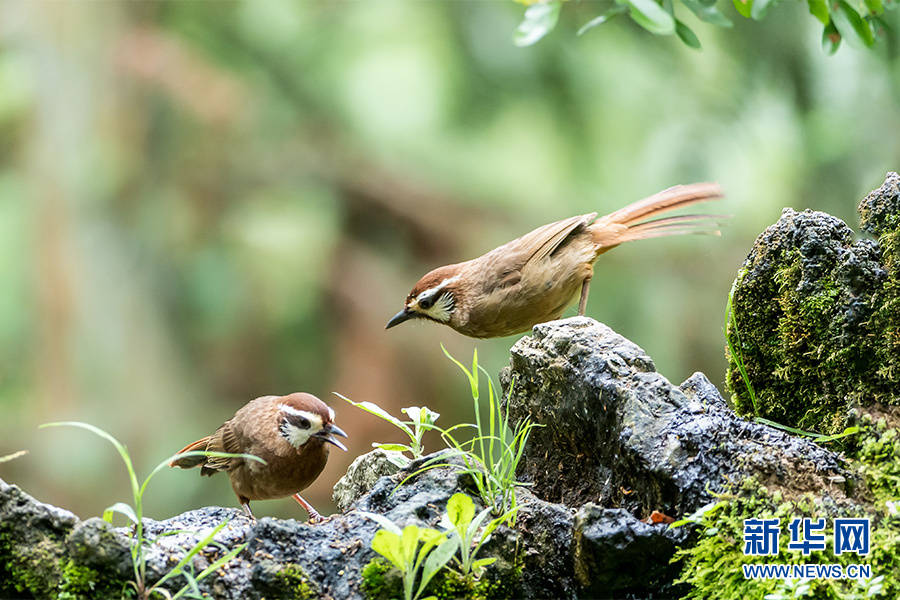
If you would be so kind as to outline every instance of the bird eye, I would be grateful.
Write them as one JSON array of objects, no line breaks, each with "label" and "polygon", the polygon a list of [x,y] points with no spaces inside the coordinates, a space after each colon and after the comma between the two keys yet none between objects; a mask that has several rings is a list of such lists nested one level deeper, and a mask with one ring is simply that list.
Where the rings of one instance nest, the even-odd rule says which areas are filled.
[{"label": "bird eye", "polygon": [[297,426],[303,429],[308,429],[310,426],[310,422],[307,418],[303,417],[301,417],[295,422],[296,426]]},{"label": "bird eye", "polygon": [[427,310],[432,307],[435,301],[435,296],[431,295],[419,301],[418,305],[422,308]]}]

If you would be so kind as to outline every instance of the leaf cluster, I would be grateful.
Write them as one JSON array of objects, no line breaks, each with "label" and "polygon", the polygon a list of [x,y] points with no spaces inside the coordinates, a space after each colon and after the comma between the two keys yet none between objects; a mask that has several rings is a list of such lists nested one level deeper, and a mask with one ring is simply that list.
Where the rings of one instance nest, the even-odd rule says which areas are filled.
[{"label": "leaf cluster", "polygon": [[[614,0],[601,13],[584,24],[578,31],[579,36],[620,15],[627,14],[632,21],[651,33],[658,35],[675,35],[687,46],[697,49],[701,47],[700,40],[690,27],[676,15],[676,4],[680,4],[700,21],[722,28],[732,28],[734,22],[718,8],[718,0]],[[833,54],[844,40],[856,48],[872,47],[878,35],[883,35],[888,27],[882,16],[886,9],[894,9],[897,3],[881,0],[806,0],[810,14],[823,25],[822,48],[828,54]],[[513,40],[517,46],[533,45],[556,27],[564,0],[516,0],[527,5],[523,19],[514,33]],[[733,7],[742,18],[761,21],[780,0],[732,0]]]},{"label": "leaf cluster", "polygon": [[[414,459],[423,457],[422,437],[425,431],[433,430],[439,433],[448,450],[426,460],[420,468],[401,481],[400,485],[426,471],[437,468],[450,468],[470,476],[483,502],[495,516],[508,514],[510,519],[514,518],[516,505],[515,488],[527,485],[517,479],[516,472],[532,429],[539,426],[527,419],[511,427],[508,414],[504,409],[489,374],[478,363],[477,349],[473,354],[472,366],[468,368],[453,357],[442,347],[444,354],[461,369],[470,384],[475,419],[475,423],[463,423],[444,429],[435,424],[439,414],[425,407],[410,407],[402,410],[410,417],[411,421],[402,421],[371,402],[355,402],[339,394],[338,396],[357,407],[393,424],[408,436],[410,444],[374,443],[375,447],[390,451],[410,453]],[[487,419],[482,419],[480,374],[487,378]],[[458,429],[474,429],[475,436],[464,441],[456,436]],[[398,466],[405,467],[410,463],[401,454],[391,457]],[[461,462],[450,462],[454,458],[459,458]]]},{"label": "leaf cluster", "polygon": [[[480,577],[486,567],[496,561],[496,557],[478,558],[479,551],[498,527],[512,515],[505,515],[485,523],[492,509],[488,507],[476,514],[474,501],[464,493],[456,493],[448,500],[446,511],[441,520],[444,531],[430,528],[422,528],[412,524],[402,529],[383,515],[367,512],[363,514],[377,522],[382,528],[377,531],[371,543],[371,548],[390,562],[400,573],[403,586],[404,600],[415,600],[420,598],[435,575],[453,560],[461,577],[475,581]],[[433,600],[435,596],[430,596],[423,600]]]},{"label": "leaf cluster", "polygon": [[[203,451],[194,451],[176,454],[159,463],[140,484],[127,447],[101,428],[82,422],[56,422],[43,424],[41,428],[66,426],[84,429],[110,442],[117,451],[125,464],[131,486],[133,505],[118,501],[104,510],[103,519],[111,524],[116,513],[125,516],[132,524],[132,534],[131,553],[134,576],[133,585],[140,599],[148,599],[156,595],[172,600],[183,597],[202,598],[198,583],[230,561],[245,548],[246,543],[230,549],[214,541],[214,537],[231,521],[223,521],[206,536],[194,545],[176,565],[151,586],[146,579],[146,548],[152,541],[145,536],[143,525],[143,498],[151,479],[172,461],[183,457],[200,456],[233,458],[237,457],[266,463],[254,455]],[[223,553],[198,574],[193,568],[192,559],[204,549],[211,545],[216,547]],[[187,582],[174,594],[170,593],[162,584],[181,575]],[[194,532],[176,531],[165,535]]]}]

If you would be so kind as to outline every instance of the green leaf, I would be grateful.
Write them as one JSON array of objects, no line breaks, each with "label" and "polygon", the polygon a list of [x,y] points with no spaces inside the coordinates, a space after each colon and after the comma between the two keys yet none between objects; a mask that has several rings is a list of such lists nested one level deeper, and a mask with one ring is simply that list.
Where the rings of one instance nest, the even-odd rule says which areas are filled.
[{"label": "green leaf", "polygon": [[576,35],[579,36],[596,27],[627,11],[627,8],[623,6],[614,6],[595,17],[586,23],[577,31]]},{"label": "green leaf", "polygon": [[[471,520],[465,532],[465,538],[470,541],[475,539],[476,532],[481,526],[485,519],[489,516],[492,507],[487,507]],[[492,521],[483,533],[481,542],[484,542],[496,526]],[[490,525],[494,525],[493,529]]]},{"label": "green leaf", "polygon": [[473,562],[472,567],[474,569],[479,569],[487,566],[493,563],[497,560],[497,557],[489,557],[487,558],[479,559]]},{"label": "green leaf", "polygon": [[416,551],[420,537],[420,532],[418,526],[411,524],[403,528],[400,543],[401,556],[405,564],[413,564],[416,557]]},{"label": "green leaf", "polygon": [[434,544],[444,537],[444,533],[438,530],[431,528],[418,528],[418,539],[427,544]]},{"label": "green leaf", "polygon": [[691,29],[681,21],[676,19],[676,35],[688,46],[695,49],[700,49],[701,45],[700,41]]},{"label": "green leaf", "polygon": [[453,527],[459,531],[464,532],[467,527],[472,520],[475,514],[475,508],[473,502],[469,496],[463,493],[455,493],[449,500],[447,506],[447,512],[448,518]]},{"label": "green leaf", "polygon": [[667,11],[658,4],[652,0],[624,0],[631,8],[630,16],[637,23],[644,28],[652,33],[660,35],[672,35],[675,31],[675,20]]},{"label": "green leaf", "polygon": [[810,14],[814,16],[824,25],[829,25],[830,19],[828,4],[826,0],[807,0]]},{"label": "green leaf", "polygon": [[846,39],[850,45],[858,48],[869,47],[874,44],[874,35],[867,21],[862,18],[845,0],[837,0],[831,13],[832,21],[843,39]]},{"label": "green leaf", "polygon": [[458,542],[456,538],[446,540],[438,546],[430,553],[425,561],[423,566],[420,584],[416,595],[421,594],[434,575],[448,563],[456,553],[458,549]]},{"label": "green leaf", "polygon": [[683,4],[696,15],[695,16],[702,21],[715,25],[728,28],[733,27],[733,22],[721,12],[716,6],[714,1],[711,3],[706,3],[702,0],[682,0]]},{"label": "green leaf", "polygon": [[429,409],[423,406],[424,407],[409,407],[401,409],[401,411],[409,416],[412,422],[427,425],[433,425],[440,416],[440,414]]},{"label": "green leaf", "polygon": [[705,515],[710,514],[710,515],[727,504],[724,500],[719,502],[709,503],[701,507],[690,515],[680,520],[674,522],[669,525],[669,528],[677,528],[689,523],[700,523]]},{"label": "green leaf", "polygon": [[884,6],[882,0],[865,0],[865,4],[869,11],[874,15],[881,15],[884,11]]},{"label": "green leaf", "polygon": [[133,508],[129,505],[121,502],[117,502],[103,511],[103,520],[111,524],[114,514],[118,513],[126,517],[133,523],[138,523],[138,518]]},{"label": "green leaf", "polygon": [[401,535],[402,531],[399,526],[385,516],[375,513],[363,511],[359,511],[359,514],[374,521],[384,529],[390,531],[399,537]]},{"label": "green leaf", "polygon": [[739,14],[746,18],[751,18],[752,9],[754,0],[732,0],[735,8]]},{"label": "green leaf", "polygon": [[372,444],[372,447],[391,452],[410,452],[411,448],[407,445],[391,443],[376,443],[378,442]]},{"label": "green leaf", "polygon": [[334,391],[335,395],[356,407],[361,409],[382,419],[391,423],[405,432],[411,439],[414,437],[411,429],[399,419],[391,415],[377,405],[368,401],[356,402]]},{"label": "green leaf", "polygon": [[750,10],[751,16],[754,20],[760,20],[765,17],[770,6],[774,4],[776,0],[754,0]]},{"label": "green leaf", "polygon": [[385,529],[379,529],[375,534],[371,543],[371,549],[385,558],[395,567],[403,573],[406,565],[401,547],[401,538],[396,534]]},{"label": "green leaf", "polygon": [[[230,521],[230,519],[221,522],[204,538],[196,543],[181,559],[179,562],[154,584],[151,590],[156,588],[169,579],[175,577],[184,572],[185,565],[189,564],[196,555],[213,542],[215,535],[221,531]],[[153,594],[148,594],[149,598]]]},{"label": "green leaf", "polygon": [[557,24],[562,3],[558,0],[551,0],[533,4],[526,9],[523,20],[516,29],[513,36],[513,41],[516,46],[523,47],[533,45],[550,32]]}]

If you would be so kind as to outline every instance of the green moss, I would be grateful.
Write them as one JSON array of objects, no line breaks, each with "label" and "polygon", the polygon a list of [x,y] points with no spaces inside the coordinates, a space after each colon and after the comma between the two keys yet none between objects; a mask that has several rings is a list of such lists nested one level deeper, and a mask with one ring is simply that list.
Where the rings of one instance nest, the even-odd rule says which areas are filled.
[{"label": "green moss", "polygon": [[[479,578],[465,577],[453,569],[443,568],[428,585],[422,597],[433,596],[441,600],[496,600],[520,597],[519,581],[520,577],[520,570],[516,568],[499,568],[492,566]],[[399,573],[380,557],[369,562],[362,570],[362,588],[368,600],[385,600],[402,597],[402,583]]]},{"label": "green moss", "polygon": [[275,574],[275,578],[278,582],[279,587],[285,592],[285,598],[290,598],[293,600],[302,600],[318,598],[319,594],[317,589],[303,569],[297,564],[291,563],[284,566]]},{"label": "green moss", "polygon": [[133,588],[123,581],[117,580],[88,567],[76,564],[69,558],[61,564],[61,578],[56,597],[60,600],[89,600],[97,598],[121,598],[133,596]]},{"label": "green moss", "polygon": [[[882,592],[880,598],[900,598],[900,517],[888,502],[900,498],[900,431],[887,425],[886,420],[865,424],[858,448],[847,457],[854,460],[851,465],[862,473],[875,502],[870,506],[862,507],[853,505],[839,506],[810,495],[786,502],[779,492],[771,492],[753,480],[748,480],[730,493],[721,496],[722,505],[704,516],[700,527],[699,540],[695,546],[679,550],[675,559],[684,562],[679,582],[692,586],[687,598],[734,599],[763,596],[780,591],[785,584],[780,580],[745,580],[741,565],[755,563],[813,564],[872,564],[873,577],[884,576]],[[786,550],[787,523],[794,517],[827,518],[826,540],[831,540],[833,535],[832,518],[837,517],[867,517],[871,519],[871,552],[866,558],[851,554],[834,555],[830,543],[823,552],[815,552],[805,558],[800,552]],[[748,518],[774,518],[781,518],[782,529],[781,550],[777,556],[752,557],[743,555],[743,519]],[[811,583],[810,597],[834,599],[864,597],[864,584],[850,580],[816,580]]]},{"label": "green moss", "polygon": [[895,501],[900,499],[900,430],[888,427],[886,421],[882,419],[876,423],[866,426],[860,438],[860,443],[856,455],[861,464],[861,471],[865,478],[868,487],[878,502]]},{"label": "green moss", "polygon": [[[851,407],[876,404],[900,404],[900,235],[896,230],[880,236],[881,255],[866,242],[853,242],[851,230],[835,218],[819,213],[786,213],[779,222],[761,235],[735,280],[726,331],[728,341],[726,383],[738,413],[757,415],[792,426],[824,433],[837,433],[845,428]],[[746,372],[750,390],[741,373],[741,365]]]},{"label": "green moss", "polygon": [[47,536],[37,544],[25,544],[15,540],[9,530],[0,530],[0,597],[32,598],[50,598],[66,600],[127,597],[132,593],[126,582],[108,573],[102,573],[66,558],[64,545]]},{"label": "green moss", "polygon": [[61,545],[49,539],[45,539],[39,543],[24,547],[16,542],[9,531],[0,530],[0,561],[4,576],[0,582],[0,593],[19,596],[24,592],[36,598],[55,597],[61,574],[57,566],[62,552]]},{"label": "green moss", "polygon": [[402,597],[402,583],[399,575],[387,561],[381,558],[375,558],[366,565],[361,572],[362,578],[362,589],[366,597],[371,600],[385,600],[393,598]]},{"label": "green moss", "polygon": [[[866,515],[824,504],[812,495],[793,501],[783,501],[777,493],[771,494],[763,487],[750,480],[733,496],[724,496],[722,507],[704,516],[698,543],[693,547],[679,550],[674,559],[683,561],[684,565],[678,583],[688,584],[691,588],[686,598],[721,600],[742,600],[746,598],[760,598],[777,591],[784,585],[782,580],[744,579],[742,568],[743,564],[872,564],[873,577],[884,575],[882,597],[891,598],[900,596],[900,518],[882,513]],[[846,553],[835,557],[830,544],[822,551],[805,556],[799,551],[788,551],[786,542],[787,524],[791,519],[801,517],[826,518],[826,539],[833,539],[833,516],[868,516],[873,518],[872,526],[871,553],[864,557]],[[756,557],[743,555],[743,521],[747,518],[780,518],[783,532],[779,545],[780,551],[777,556]],[[852,580],[822,580],[810,580],[810,597],[836,600],[861,596],[865,589],[863,583]]]}]

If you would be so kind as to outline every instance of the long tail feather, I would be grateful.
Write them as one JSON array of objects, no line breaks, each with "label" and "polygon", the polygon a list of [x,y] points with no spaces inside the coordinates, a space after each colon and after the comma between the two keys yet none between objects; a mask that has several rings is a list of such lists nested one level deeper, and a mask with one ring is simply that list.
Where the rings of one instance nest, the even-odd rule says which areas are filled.
[{"label": "long tail feather", "polygon": [[642,200],[633,203],[597,220],[597,224],[614,224],[633,225],[639,221],[652,218],[660,214],[697,203],[721,198],[723,194],[720,186],[716,183],[694,183],[696,184],[679,185],[671,187]]},{"label": "long tail feather", "polygon": [[[192,468],[205,464],[207,460],[206,456],[200,455],[178,458],[169,463],[169,467]],[[209,435],[186,446],[178,452],[179,454],[194,451],[206,451],[211,437]]]},{"label": "long tail feather", "polygon": [[661,214],[700,202],[722,198],[721,188],[716,183],[698,183],[696,184],[675,186],[632,204],[598,219],[591,227],[598,254],[602,253],[624,242],[672,235],[697,234],[720,235],[719,224],[729,217],[723,215],[701,214],[680,215],[662,218],[654,218]]}]

